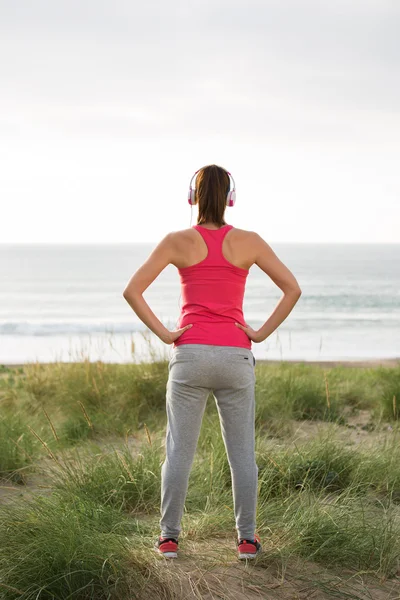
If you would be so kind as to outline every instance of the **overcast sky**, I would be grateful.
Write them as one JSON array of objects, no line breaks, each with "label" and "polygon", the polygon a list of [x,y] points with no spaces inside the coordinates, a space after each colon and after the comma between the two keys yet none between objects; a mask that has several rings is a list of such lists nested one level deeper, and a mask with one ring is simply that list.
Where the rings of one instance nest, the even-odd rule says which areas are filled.
[{"label": "overcast sky", "polygon": [[174,0],[164,1],[99,0],[0,0],[0,148],[1,242],[158,242],[167,232],[195,225],[197,210],[186,202],[191,175],[204,164],[217,163],[231,171],[236,181],[237,203],[225,213],[227,223],[260,233],[268,242],[400,242],[400,4],[399,0]]}]

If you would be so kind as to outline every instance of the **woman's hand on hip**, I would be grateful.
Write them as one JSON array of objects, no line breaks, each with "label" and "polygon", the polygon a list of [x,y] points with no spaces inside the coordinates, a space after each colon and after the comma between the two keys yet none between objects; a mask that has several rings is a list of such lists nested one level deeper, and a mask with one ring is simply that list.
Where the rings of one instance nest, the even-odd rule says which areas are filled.
[{"label": "woman's hand on hip", "polygon": [[177,339],[188,329],[192,327],[192,324],[190,324],[186,326],[177,330],[168,332],[167,337],[167,338],[162,340],[163,342],[167,344],[171,344]]},{"label": "woman's hand on hip", "polygon": [[249,326],[248,325],[244,326],[239,323],[235,322],[235,326],[236,326],[241,329],[246,333],[250,340],[251,340],[256,343],[263,341],[259,332],[253,329]]}]

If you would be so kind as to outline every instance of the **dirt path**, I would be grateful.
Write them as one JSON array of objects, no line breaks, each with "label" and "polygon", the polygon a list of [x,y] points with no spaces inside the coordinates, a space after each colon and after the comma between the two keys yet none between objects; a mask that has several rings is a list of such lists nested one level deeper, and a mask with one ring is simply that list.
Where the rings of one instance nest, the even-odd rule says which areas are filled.
[{"label": "dirt path", "polygon": [[191,599],[212,600],[331,600],[336,597],[351,600],[399,600],[400,581],[398,577],[380,583],[375,576],[365,574],[356,575],[353,571],[342,569],[327,569],[318,564],[295,557],[285,559],[267,557],[273,555],[273,548],[268,548],[268,541],[263,541],[264,554],[254,562],[237,560],[235,545],[232,539],[218,539],[199,542],[182,539],[179,557],[176,561],[159,558],[166,577],[176,591],[177,597],[187,600]]}]

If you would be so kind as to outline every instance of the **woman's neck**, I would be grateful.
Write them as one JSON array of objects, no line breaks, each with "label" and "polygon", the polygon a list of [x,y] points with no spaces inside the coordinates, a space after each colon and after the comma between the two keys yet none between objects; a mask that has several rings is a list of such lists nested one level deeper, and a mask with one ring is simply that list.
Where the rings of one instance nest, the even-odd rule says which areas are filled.
[{"label": "woman's neck", "polygon": [[224,225],[220,226],[219,226],[215,223],[211,222],[207,222],[205,223],[200,223],[197,225],[210,229],[219,229],[228,225],[228,224],[225,223]]}]

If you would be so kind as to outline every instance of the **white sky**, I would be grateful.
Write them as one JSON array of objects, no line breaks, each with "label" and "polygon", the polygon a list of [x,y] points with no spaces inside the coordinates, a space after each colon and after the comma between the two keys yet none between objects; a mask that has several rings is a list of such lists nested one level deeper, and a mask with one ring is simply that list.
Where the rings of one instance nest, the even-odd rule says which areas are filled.
[{"label": "white sky", "polygon": [[186,202],[190,177],[200,166],[216,162],[231,171],[236,181],[237,205],[226,210],[227,223],[259,232],[268,242],[400,242],[400,2],[396,0],[151,0],[17,0],[0,0],[0,161],[1,242],[158,242],[167,232],[195,225],[197,210]]}]

